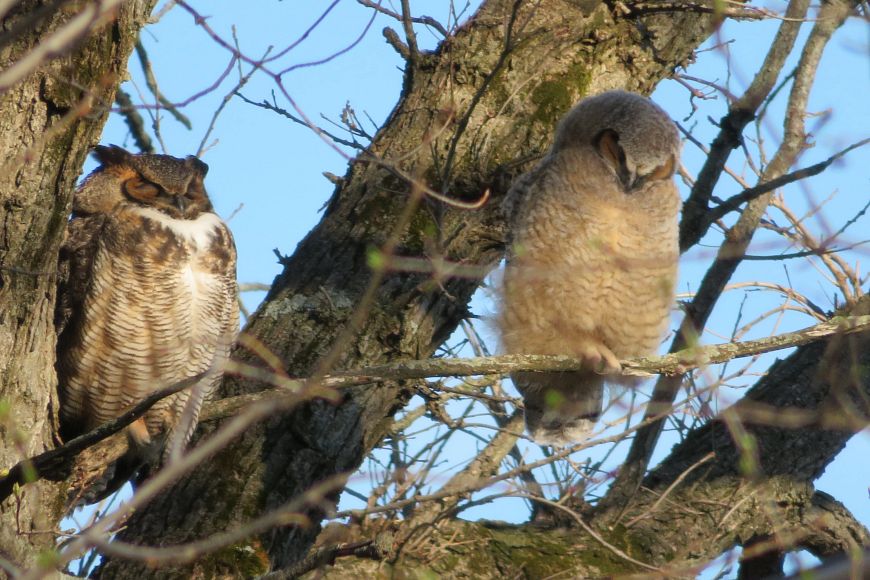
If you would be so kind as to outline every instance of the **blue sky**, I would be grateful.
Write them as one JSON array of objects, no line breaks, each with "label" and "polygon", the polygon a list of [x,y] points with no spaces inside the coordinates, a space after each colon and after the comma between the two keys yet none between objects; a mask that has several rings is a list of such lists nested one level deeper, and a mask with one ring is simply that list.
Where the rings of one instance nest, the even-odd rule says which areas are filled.
[{"label": "blue sky", "polygon": [[[334,189],[321,172],[344,175],[348,160],[307,128],[233,98],[218,119],[203,158],[211,167],[206,183],[219,214],[230,220],[239,249],[239,282],[270,282],[280,270],[272,249],[288,255],[320,218],[320,210]],[[371,134],[376,130],[366,118],[380,124],[394,107],[400,91],[402,61],[380,34],[385,25],[397,28],[395,21],[379,14],[369,26],[371,11],[350,0],[341,0],[311,33],[275,65],[275,70],[321,60],[352,44],[352,49],[322,65],[300,67],[284,75],[285,88],[307,115],[328,129],[331,125],[321,115],[336,122],[348,102]],[[816,145],[802,156],[800,167],[818,162],[845,146],[870,135],[866,103],[870,90],[867,25],[854,20],[838,33],[826,52],[810,103],[812,112],[832,111],[831,116],[807,119]],[[214,83],[226,68],[231,56],[194,25],[192,17],[177,6],[142,35],[163,93],[174,102],[182,102]],[[289,1],[243,3],[225,1],[191,2],[220,36],[231,42],[234,28],[242,53],[258,58],[273,44],[273,53],[299,39],[330,3]],[[867,168],[870,163],[869,147],[857,150],[822,175],[786,191],[789,204],[800,214],[834,194],[822,214],[807,218],[807,226],[821,236],[838,228],[870,199]],[[702,52],[687,73],[713,81],[739,94],[758,68],[779,20],[725,24],[713,42],[730,41],[723,48]],[[867,434],[858,434],[817,484],[843,502],[866,524],[870,522],[870,464],[866,461],[870,448]],[[180,109],[194,122],[190,131],[161,111],[159,122],[168,153],[181,156],[196,152],[218,104],[239,79],[234,69],[217,89]],[[831,287],[808,261],[750,262],[743,265],[734,281],[771,281],[795,287],[826,310],[834,308]],[[706,145],[716,133],[708,118],[720,119],[727,105],[722,98],[697,102],[700,108],[692,117],[687,90],[675,81],[663,81],[653,97],[676,120],[693,129]],[[780,296],[769,292],[735,290],[724,295],[709,326],[720,335],[705,334],[704,343],[727,341],[741,306],[743,323],[783,303]],[[696,288],[716,246],[694,248],[681,261],[681,292]],[[746,339],[813,325],[809,316],[789,313],[777,322],[774,316],[745,335]],[[252,101],[272,100],[273,81],[257,74],[240,91]],[[135,148],[121,119],[113,114],[100,141]],[[448,21],[448,1],[413,0],[412,11]],[[465,515],[514,520],[523,506],[508,502],[495,508],[482,508]],[[130,66],[132,82],[123,86],[138,102],[137,91],[147,92],[135,55]],[[693,175],[703,162],[703,154],[689,142],[684,146],[683,163]],[[769,254],[784,250],[782,242],[763,235],[750,252]],[[870,237],[866,217],[843,236],[852,243]],[[484,291],[473,302],[473,312],[486,318],[495,310]],[[762,128],[769,154],[782,128],[773,120]],[[724,198],[743,189],[725,177],[715,194]],[[737,153],[728,164],[754,184],[754,178]],[[423,26],[417,32],[422,47],[433,48],[438,38]],[[867,262],[865,248],[843,255],[851,262]],[[721,394],[725,402],[737,399],[742,390],[725,388]],[[263,293],[246,294],[248,308],[255,308]],[[782,98],[772,106],[774,120],[784,103]],[[772,357],[764,357],[753,369],[762,370]],[[721,236],[710,234],[705,241],[718,245]],[[277,105],[289,109],[288,101],[278,94]],[[784,2],[764,4],[781,12]],[[670,445],[662,444],[657,455],[665,455]]]}]

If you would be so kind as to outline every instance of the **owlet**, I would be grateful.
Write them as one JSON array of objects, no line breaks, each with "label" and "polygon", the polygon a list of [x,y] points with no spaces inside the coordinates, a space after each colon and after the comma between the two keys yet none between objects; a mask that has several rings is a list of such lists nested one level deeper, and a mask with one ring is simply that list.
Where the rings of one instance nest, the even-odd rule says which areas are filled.
[{"label": "owlet", "polygon": [[575,372],[518,372],[511,375],[524,400],[526,424],[531,437],[539,443],[563,445],[586,440],[602,410],[605,380],[624,386],[636,385],[636,379],[618,376],[620,359],[652,353],[659,345],[674,297],[679,252],[677,219],[681,203],[673,178],[681,146],[674,123],[658,106],[640,95],[622,91],[612,91],[584,99],[565,115],[558,125],[552,147],[535,168],[517,180],[504,200],[512,237],[501,292],[500,330],[504,349],[511,354],[569,354],[585,361],[582,369]]}]

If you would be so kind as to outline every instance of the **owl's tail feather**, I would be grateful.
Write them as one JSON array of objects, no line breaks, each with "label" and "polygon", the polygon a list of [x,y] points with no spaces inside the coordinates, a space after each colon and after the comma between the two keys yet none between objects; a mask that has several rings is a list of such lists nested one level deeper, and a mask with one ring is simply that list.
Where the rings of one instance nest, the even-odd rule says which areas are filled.
[{"label": "owl's tail feather", "polygon": [[162,452],[158,463],[162,466],[181,458],[186,447],[192,437],[197,426],[200,412],[207,392],[212,391],[212,385],[218,383],[221,377],[220,373],[209,373],[201,381],[191,387],[189,396],[184,397],[184,403],[177,406],[177,420],[175,424],[170,426],[163,439]]},{"label": "owl's tail feather", "polygon": [[561,446],[579,443],[588,439],[596,422],[602,411],[604,392],[604,377],[588,371],[575,371],[571,372],[517,372],[510,376],[523,397],[524,402],[526,427],[532,439],[537,443]]},{"label": "owl's tail feather", "polygon": [[219,339],[211,361],[205,375],[184,396],[176,395],[176,402],[174,409],[176,419],[169,428],[165,437],[160,464],[165,465],[180,459],[186,447],[195,432],[203,405],[216,391],[222,380],[226,363],[229,358],[231,347],[235,339],[238,321],[230,317],[227,332]]}]

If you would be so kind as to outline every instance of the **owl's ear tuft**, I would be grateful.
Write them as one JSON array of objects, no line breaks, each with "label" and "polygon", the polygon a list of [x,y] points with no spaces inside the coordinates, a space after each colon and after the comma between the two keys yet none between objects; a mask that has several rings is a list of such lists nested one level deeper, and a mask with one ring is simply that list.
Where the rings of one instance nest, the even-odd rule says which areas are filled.
[{"label": "owl's ear tuft", "polygon": [[126,163],[131,154],[124,149],[116,145],[105,146],[101,145],[98,145],[93,148],[93,156],[103,165],[118,165]]},{"label": "owl's ear tuft", "polygon": [[123,184],[123,191],[130,197],[136,200],[144,202],[151,202],[160,194],[160,187],[137,176],[126,180]]},{"label": "owl's ear tuft", "polygon": [[625,152],[619,143],[619,136],[617,132],[611,129],[605,129],[594,138],[593,145],[599,154],[612,169],[626,191],[632,188],[633,182],[631,172],[627,165]]},{"label": "owl's ear tuft", "polygon": [[191,167],[203,177],[207,175],[209,169],[208,165],[197,157],[192,155],[186,156],[185,163],[190,167]]}]

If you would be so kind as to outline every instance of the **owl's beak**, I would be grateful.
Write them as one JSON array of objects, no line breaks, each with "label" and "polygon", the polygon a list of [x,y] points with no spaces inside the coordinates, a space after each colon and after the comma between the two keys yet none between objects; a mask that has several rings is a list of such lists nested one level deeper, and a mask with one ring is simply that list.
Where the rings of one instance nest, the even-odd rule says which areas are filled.
[{"label": "owl's beak", "polygon": [[638,175],[633,175],[627,180],[626,187],[627,191],[630,192],[638,189],[644,185],[646,181],[646,177]]},{"label": "owl's beak", "polygon": [[174,205],[180,212],[185,213],[189,200],[183,195],[174,195]]}]

